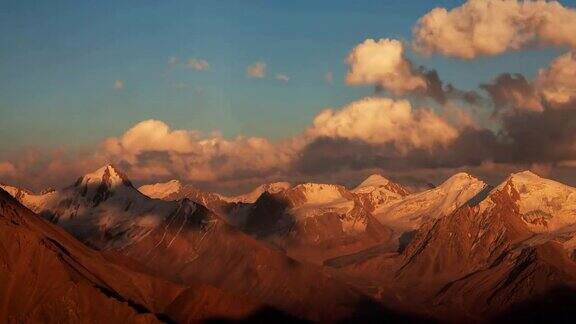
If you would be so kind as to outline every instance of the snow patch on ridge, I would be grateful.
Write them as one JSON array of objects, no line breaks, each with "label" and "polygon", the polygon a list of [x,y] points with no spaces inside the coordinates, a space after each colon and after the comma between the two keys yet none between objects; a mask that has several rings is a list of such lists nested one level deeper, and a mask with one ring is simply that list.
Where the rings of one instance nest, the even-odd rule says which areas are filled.
[{"label": "snow patch on ridge", "polygon": [[[541,177],[529,171],[518,172],[513,174],[490,193],[505,190],[512,196],[511,191],[515,190],[519,197],[515,202],[524,222],[526,223],[530,230],[536,233],[553,232],[576,223],[576,188],[571,187],[555,181]],[[482,212],[494,206],[494,202],[491,199],[487,199],[480,204]]]},{"label": "snow patch on ridge", "polygon": [[222,199],[227,202],[248,203],[254,203],[265,191],[271,194],[275,194],[280,192],[291,188],[291,184],[287,182],[273,182],[275,183],[264,184],[259,186],[250,192],[245,194],[240,195],[231,197],[221,196]]},{"label": "snow patch on ridge", "polygon": [[465,204],[471,199],[485,189],[487,185],[482,181],[466,173],[457,173],[435,188],[406,196],[390,204],[382,206],[374,211],[374,214],[381,223],[399,231],[413,230],[418,228],[422,223],[429,219],[439,218],[449,214]]},{"label": "snow patch on ridge", "polygon": [[374,174],[372,175],[371,175],[367,178],[359,185],[352,191],[356,191],[361,190],[364,188],[371,188],[383,186],[387,185],[390,181],[382,176],[378,174]]},{"label": "snow patch on ridge", "polygon": [[174,193],[179,192],[183,185],[177,180],[171,180],[164,183],[158,183],[154,184],[144,185],[138,188],[138,190],[147,196],[153,198],[162,199]]},{"label": "snow patch on ridge", "polygon": [[301,189],[306,199],[306,204],[324,204],[331,203],[344,198],[339,187],[335,185],[327,184],[323,184],[308,183],[297,186],[296,189]]},{"label": "snow patch on ridge", "polygon": [[175,202],[149,198],[134,188],[125,175],[118,171],[111,164],[78,178],[75,184],[64,189],[39,195],[29,194],[19,199],[26,207],[66,229],[81,240],[100,249],[115,247],[121,247],[139,240],[144,237],[169,217],[178,211],[182,204],[189,206],[193,213],[197,206],[190,201]]}]

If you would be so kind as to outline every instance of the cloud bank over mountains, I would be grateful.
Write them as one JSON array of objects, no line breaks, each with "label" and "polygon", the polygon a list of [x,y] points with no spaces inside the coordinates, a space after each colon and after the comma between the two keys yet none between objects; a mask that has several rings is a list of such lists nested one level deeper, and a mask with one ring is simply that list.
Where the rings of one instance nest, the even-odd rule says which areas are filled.
[{"label": "cloud bank over mountains", "polygon": [[[333,182],[348,182],[364,171],[377,169],[403,178],[440,177],[457,169],[463,169],[485,175],[507,174],[516,168],[536,168],[565,175],[575,175],[576,155],[576,11],[555,2],[504,0],[471,0],[454,9],[436,8],[419,19],[413,29],[413,40],[409,43],[390,38],[366,39],[350,50],[346,60],[348,67],[346,83],[351,86],[371,86],[378,90],[375,95],[358,99],[342,107],[325,109],[315,116],[309,126],[293,137],[278,141],[257,137],[224,138],[221,134],[203,134],[195,130],[173,129],[161,120],[147,120],[137,123],[120,135],[103,140],[95,151],[82,154],[58,152],[47,153],[30,152],[0,162],[0,179],[20,182],[36,188],[71,174],[71,170],[78,170],[78,175],[106,162],[119,164],[133,179],[142,181],[175,178],[206,185],[213,189],[229,190],[270,180],[311,178]],[[518,74],[502,73],[480,85],[476,91],[463,91],[441,80],[439,73],[414,63],[405,53],[410,50],[421,55],[439,55],[467,60],[535,47],[554,46],[567,51],[539,70],[534,79]],[[246,70],[248,78],[263,78],[266,72],[265,63],[257,63]],[[463,106],[471,106],[492,116],[487,122]],[[42,178],[34,177],[41,170],[50,170],[50,175]]]}]

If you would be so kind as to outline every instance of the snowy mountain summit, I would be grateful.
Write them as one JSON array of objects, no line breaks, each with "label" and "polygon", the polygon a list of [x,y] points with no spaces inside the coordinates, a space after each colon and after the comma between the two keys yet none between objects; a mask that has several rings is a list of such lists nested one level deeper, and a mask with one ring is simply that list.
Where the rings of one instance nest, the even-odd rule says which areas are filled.
[{"label": "snowy mountain summit", "polygon": [[384,224],[400,231],[411,230],[417,229],[422,223],[429,219],[439,218],[450,214],[454,211],[468,202],[477,195],[487,188],[487,184],[466,173],[457,173],[438,186],[432,189],[417,193],[408,195],[390,204],[382,206],[374,211],[375,216]]},{"label": "snowy mountain summit", "polygon": [[[566,226],[576,224],[576,188],[571,187],[555,181],[541,177],[529,171],[524,171],[511,175],[501,184],[492,191],[491,196],[503,191],[516,205],[523,220],[533,232],[552,232],[560,229]],[[494,200],[487,199],[481,205],[482,210],[491,208],[495,205]]]}]

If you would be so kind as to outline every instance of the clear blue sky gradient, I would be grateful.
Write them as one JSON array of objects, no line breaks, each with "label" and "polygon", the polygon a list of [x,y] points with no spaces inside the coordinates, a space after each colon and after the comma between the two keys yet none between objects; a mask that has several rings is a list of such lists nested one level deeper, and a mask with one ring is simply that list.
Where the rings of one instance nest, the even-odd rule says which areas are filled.
[{"label": "clear blue sky gradient", "polygon": [[[410,40],[412,27],[418,18],[436,6],[455,7],[461,1],[339,1],[258,1],[254,0],[220,1],[99,0],[87,1],[3,0],[0,9],[0,152],[29,146],[42,147],[90,147],[105,137],[116,136],[138,121],[151,118],[163,120],[175,128],[195,129],[206,132],[218,130],[228,137],[239,134],[277,139],[298,133],[310,123],[314,115],[326,107],[338,107],[372,93],[371,87],[349,87],[344,84],[346,69],[344,59],[353,47],[367,38],[394,38]],[[410,55],[416,63],[438,70],[443,79],[465,89],[471,89],[503,72],[523,73],[530,76],[556,56],[561,50],[546,49],[520,52],[470,62],[437,57],[425,58]],[[173,55],[183,61],[192,57],[206,59],[210,64],[209,72],[169,67],[168,61]],[[267,79],[248,79],[245,74],[246,66],[260,60],[268,64]],[[276,73],[286,74],[291,78],[287,84],[273,79]],[[121,92],[113,89],[114,80],[123,80],[126,86]],[[327,84],[323,78],[329,70],[334,73],[334,85]],[[562,1],[564,5],[575,7],[575,1]]]}]

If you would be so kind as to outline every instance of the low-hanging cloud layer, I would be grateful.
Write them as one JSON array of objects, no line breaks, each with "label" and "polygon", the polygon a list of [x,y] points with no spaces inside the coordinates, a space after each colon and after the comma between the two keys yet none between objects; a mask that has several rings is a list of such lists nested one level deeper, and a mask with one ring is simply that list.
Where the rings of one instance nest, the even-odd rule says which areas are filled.
[{"label": "low-hanging cloud layer", "polygon": [[[415,26],[412,44],[389,38],[364,40],[351,49],[346,61],[349,68],[345,83],[352,86],[372,86],[379,90],[375,95],[357,100],[338,108],[329,108],[319,112],[300,134],[275,142],[259,137],[224,138],[220,133],[204,134],[194,130],[174,129],[161,120],[147,120],[137,123],[118,136],[103,140],[94,152],[71,154],[60,151],[45,153],[30,151],[0,163],[0,180],[19,183],[37,188],[72,175],[79,175],[105,163],[116,163],[136,181],[147,182],[176,178],[219,191],[242,190],[266,181],[323,181],[349,184],[370,172],[381,172],[396,179],[417,185],[430,181],[437,181],[457,170],[469,171],[490,180],[520,169],[530,168],[544,175],[553,174],[566,180],[576,173],[576,79],[576,12],[555,2],[504,0],[471,0],[454,9],[436,8],[419,19]],[[411,48],[422,55],[437,54],[467,60],[525,49],[533,46],[551,46],[567,48],[566,52],[539,69],[533,79],[517,74],[502,73],[480,85],[476,91],[463,91],[443,82],[437,72],[415,64],[405,54]],[[259,62],[247,68],[247,77],[262,78],[266,75],[266,64]],[[493,117],[484,121],[468,109],[461,108],[462,103],[485,111]],[[36,176],[47,170],[48,176]],[[288,77],[277,79],[288,82]]]}]

